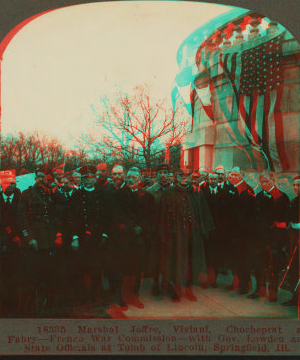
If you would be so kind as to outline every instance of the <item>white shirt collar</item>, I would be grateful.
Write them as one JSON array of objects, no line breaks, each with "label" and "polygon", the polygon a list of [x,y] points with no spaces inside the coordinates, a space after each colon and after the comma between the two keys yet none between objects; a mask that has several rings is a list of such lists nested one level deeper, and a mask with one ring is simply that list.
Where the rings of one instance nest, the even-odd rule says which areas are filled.
[{"label": "white shirt collar", "polygon": [[10,202],[11,202],[14,196],[14,193],[10,194],[12,195],[8,196],[3,192],[3,196],[5,201],[6,201],[9,196],[9,198],[10,198]]},{"label": "white shirt collar", "polygon": [[266,193],[270,193],[275,187],[275,185],[273,185],[272,188],[267,191],[266,192]]},{"label": "white shirt collar", "polygon": [[240,182],[233,186],[237,187],[241,184],[242,184],[244,180],[241,180]]},{"label": "white shirt collar", "polygon": [[125,183],[125,180],[122,185],[118,187],[115,188],[120,189],[124,187]]},{"label": "white shirt collar", "polygon": [[90,192],[96,189],[93,187],[94,188],[89,188],[83,187],[83,189]]}]

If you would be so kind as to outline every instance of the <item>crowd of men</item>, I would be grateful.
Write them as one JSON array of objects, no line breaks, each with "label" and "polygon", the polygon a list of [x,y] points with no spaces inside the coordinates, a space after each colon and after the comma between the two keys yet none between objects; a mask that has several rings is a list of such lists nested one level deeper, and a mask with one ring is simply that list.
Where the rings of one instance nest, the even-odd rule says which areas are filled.
[{"label": "crowd of men", "polygon": [[[136,166],[126,171],[121,165],[115,165],[109,173],[106,163],[100,163],[97,167],[86,165],[67,174],[59,167],[52,170],[46,167],[36,169],[35,184],[21,193],[14,180],[1,188],[1,316],[45,316],[48,312],[53,316],[60,315],[83,304],[96,305],[108,310],[112,303],[125,310],[129,307],[124,298],[124,279],[129,276],[133,281],[130,290],[132,300],[130,305],[143,309],[144,305],[139,298],[142,278],[151,278],[153,283],[152,294],[158,301],[165,294],[174,302],[179,302],[183,296],[191,301],[197,301],[193,286],[218,287],[217,278],[220,273],[227,274],[229,269],[234,276],[234,283],[228,287],[237,290],[239,294],[255,299],[262,295],[260,291],[268,283],[269,302],[277,302],[277,292],[282,279],[281,272],[288,267],[294,291],[293,298],[284,305],[298,305],[298,264],[300,176],[294,177],[293,184],[295,196],[292,200],[276,186],[274,173],[265,171],[249,178],[247,183],[242,169],[234,168],[227,172],[221,165],[211,171],[204,168],[191,172],[179,169],[175,171],[166,164],[162,164],[153,171],[141,171]],[[252,274],[256,280],[256,289],[250,293]]]}]

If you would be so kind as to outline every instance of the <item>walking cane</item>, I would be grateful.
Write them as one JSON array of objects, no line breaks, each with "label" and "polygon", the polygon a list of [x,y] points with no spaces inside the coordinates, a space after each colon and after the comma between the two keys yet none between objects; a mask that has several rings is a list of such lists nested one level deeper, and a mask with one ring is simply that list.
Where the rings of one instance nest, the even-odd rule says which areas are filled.
[{"label": "walking cane", "polygon": [[289,270],[294,257],[296,251],[298,247],[298,244],[297,244],[294,249],[293,253],[291,257],[291,259],[288,265],[283,278],[278,288],[278,290],[280,289],[284,281]]},{"label": "walking cane", "polygon": [[296,286],[294,290],[294,292],[296,292],[299,285],[300,279],[299,279]]}]

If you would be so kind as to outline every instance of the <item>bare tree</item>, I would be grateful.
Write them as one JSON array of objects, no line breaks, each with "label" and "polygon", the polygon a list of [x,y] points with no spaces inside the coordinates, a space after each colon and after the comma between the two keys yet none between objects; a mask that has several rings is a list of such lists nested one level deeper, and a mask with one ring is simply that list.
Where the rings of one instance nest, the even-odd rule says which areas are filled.
[{"label": "bare tree", "polygon": [[125,160],[130,159],[143,160],[147,166],[151,166],[162,153],[163,149],[180,143],[185,135],[187,121],[177,116],[178,109],[174,110],[166,106],[164,101],[158,100],[150,96],[147,88],[139,86],[135,88],[132,95],[125,94],[120,92],[112,99],[105,96],[101,98],[97,107],[95,105],[91,106],[95,118],[93,131],[80,139],[96,151],[110,151],[121,156]]},{"label": "bare tree", "polygon": [[1,170],[14,168],[17,169],[24,167],[30,170],[34,170],[37,165],[43,164],[47,164],[50,166],[55,166],[64,163],[67,156],[67,152],[61,144],[56,139],[37,133],[39,132],[29,133],[18,132],[18,134],[2,136],[1,147]]}]

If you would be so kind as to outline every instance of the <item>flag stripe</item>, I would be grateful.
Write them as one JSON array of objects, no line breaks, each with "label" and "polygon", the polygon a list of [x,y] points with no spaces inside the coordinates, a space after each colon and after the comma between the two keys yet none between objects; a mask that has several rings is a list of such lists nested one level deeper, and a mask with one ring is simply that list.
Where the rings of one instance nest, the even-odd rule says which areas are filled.
[{"label": "flag stripe", "polygon": [[285,150],[284,141],[283,122],[283,118],[281,108],[281,103],[283,91],[283,86],[282,84],[277,87],[277,92],[276,101],[274,105],[275,130],[275,134],[276,140],[277,150],[280,160],[282,166],[282,170],[286,171],[289,170],[289,163],[287,155]]},{"label": "flag stripe", "polygon": [[268,116],[270,108],[270,101],[269,94],[265,94],[264,99],[264,114],[263,119],[262,144],[263,150],[265,153],[269,161],[270,170],[274,171],[274,167],[272,159],[270,155],[269,146],[268,148],[269,140],[269,125]]}]

